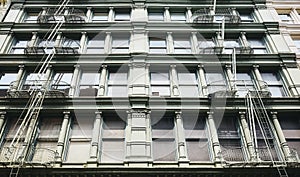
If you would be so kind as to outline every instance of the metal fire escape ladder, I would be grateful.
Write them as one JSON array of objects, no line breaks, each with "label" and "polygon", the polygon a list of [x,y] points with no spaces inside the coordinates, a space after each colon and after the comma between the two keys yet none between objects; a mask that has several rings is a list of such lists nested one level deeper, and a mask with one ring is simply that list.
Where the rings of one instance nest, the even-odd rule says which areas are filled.
[{"label": "metal fire escape ladder", "polygon": [[256,152],[256,155],[258,155],[258,151],[257,153],[258,148],[257,135],[255,122],[257,122],[257,126],[258,125],[262,135],[264,142],[266,145],[269,156],[272,163],[273,167],[277,167],[276,168],[280,177],[288,177],[288,175],[285,166],[286,168],[286,162],[284,158],[282,158],[283,163],[274,159],[272,155],[271,148],[271,144],[275,144],[274,145],[278,144],[277,139],[275,133],[276,132],[274,126],[269,117],[267,113],[266,108],[261,97],[261,93],[257,90],[253,90],[255,91],[248,91],[247,96],[246,94],[247,110],[249,118],[248,120],[249,122],[251,132],[251,136],[253,140]]},{"label": "metal fire escape ladder", "polygon": [[[17,131],[10,144],[8,153],[6,154],[8,159],[11,159],[10,163],[11,169],[9,177],[17,177],[19,173],[20,169],[24,164],[26,159],[26,153],[30,147],[32,139],[31,138],[36,131],[34,130],[36,126],[39,114],[42,107],[45,96],[47,91],[46,84],[43,84],[42,89],[38,89],[37,84],[41,82],[51,61],[55,54],[55,50],[53,48],[44,60],[44,55],[41,60],[43,63],[40,68],[38,72],[38,76],[34,85],[33,89],[29,90],[30,94],[30,98],[26,105],[26,107],[22,113],[19,117],[15,126],[15,128],[20,121],[21,123]],[[57,33],[60,29],[64,22],[63,19],[56,24],[54,28],[49,30],[51,32],[47,39],[46,46],[47,47],[49,41],[53,40]],[[62,0],[55,13],[57,15],[63,12],[65,8],[68,4],[70,0]],[[25,135],[25,129],[27,132],[23,143],[20,143],[22,136]],[[21,152],[18,152],[21,146],[25,148],[21,148]],[[22,118],[25,111],[26,111],[24,118]],[[48,77],[45,83],[48,83]],[[13,158],[10,157],[13,156]]]}]

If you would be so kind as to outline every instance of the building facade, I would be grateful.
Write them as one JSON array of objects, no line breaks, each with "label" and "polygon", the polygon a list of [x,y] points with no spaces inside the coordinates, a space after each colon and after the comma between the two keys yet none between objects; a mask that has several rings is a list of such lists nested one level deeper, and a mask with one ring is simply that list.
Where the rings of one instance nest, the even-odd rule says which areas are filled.
[{"label": "building facade", "polygon": [[[293,25],[286,25],[277,19],[281,6],[273,6],[272,2],[260,0],[243,0],[217,1],[177,0],[160,2],[155,0],[109,0],[101,1],[89,0],[84,2],[76,0],[55,1],[11,0],[0,24],[0,110],[0,163],[0,176],[7,176],[60,177],[121,176],[297,176],[299,171],[300,133],[300,84],[296,45],[285,29],[294,29]],[[292,8],[293,18],[298,19],[295,14],[296,10]]]}]

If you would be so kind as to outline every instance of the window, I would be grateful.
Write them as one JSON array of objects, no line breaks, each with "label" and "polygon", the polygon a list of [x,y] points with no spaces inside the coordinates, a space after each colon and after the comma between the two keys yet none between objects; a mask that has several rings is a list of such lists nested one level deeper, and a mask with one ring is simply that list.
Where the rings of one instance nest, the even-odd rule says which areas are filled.
[{"label": "window", "polygon": [[79,95],[82,96],[97,96],[97,91],[98,91],[100,75],[99,73],[83,72],[81,78],[80,84],[79,87],[80,90]]},{"label": "window", "polygon": [[185,22],[186,21],[186,17],[185,12],[171,12],[171,21],[181,21]]},{"label": "window", "polygon": [[96,35],[98,36],[93,36],[89,37],[89,39],[87,45],[86,53],[89,54],[103,54],[104,52],[104,47],[105,43],[104,36],[102,36]]},{"label": "window", "polygon": [[292,18],[291,18],[290,14],[279,14],[279,16],[282,22],[290,24],[294,23]]},{"label": "window", "polygon": [[13,45],[10,53],[17,54],[24,54],[25,48],[27,48],[27,43],[28,45],[29,40],[17,40]]},{"label": "window", "polygon": [[217,48],[216,49],[215,44],[212,39],[199,39],[198,41],[198,45],[197,47],[199,48],[199,52],[205,54],[212,54],[221,53],[222,49],[220,48],[218,51]]},{"label": "window", "polygon": [[54,77],[51,84],[51,90],[58,90],[63,92],[67,95],[68,95],[71,83],[71,81],[73,73],[67,73],[61,72],[57,72]]},{"label": "window", "polygon": [[29,73],[26,78],[26,79],[23,83],[22,89],[24,90],[28,90],[41,89],[44,84],[47,83],[44,81],[46,81],[42,76],[41,74],[35,73]]},{"label": "window", "polygon": [[115,12],[115,21],[130,21],[130,9],[116,9]]},{"label": "window", "polygon": [[127,81],[127,73],[123,72],[125,71],[120,71],[114,72],[116,71],[112,71],[109,73],[108,82],[108,91],[107,95],[111,97],[126,97],[128,96]]},{"label": "window", "polygon": [[254,54],[263,54],[267,53],[266,45],[264,40],[260,39],[249,39],[248,41],[250,45],[250,46],[253,50]]},{"label": "window", "polygon": [[203,116],[199,116],[199,113],[187,112],[183,112],[182,115],[183,124],[185,137],[186,140],[187,150],[188,157],[190,161],[210,161],[209,145],[208,140],[205,123],[205,119]]},{"label": "window", "polygon": [[80,40],[75,38],[67,38],[65,37],[63,41],[61,49],[60,47],[56,47],[56,51],[57,53],[68,54],[73,54],[78,53],[80,46]]},{"label": "window", "polygon": [[243,148],[242,150],[241,140],[236,127],[236,121],[235,117],[231,116],[224,116],[218,128],[218,133],[219,141],[221,146],[222,152],[223,157],[228,161],[244,161],[243,154]]},{"label": "window", "polygon": [[165,72],[152,72],[150,73],[151,85],[151,90],[152,96],[170,96],[170,84],[169,73]]},{"label": "window", "polygon": [[241,22],[244,23],[250,23],[254,22],[253,16],[249,13],[250,14],[246,14],[242,13],[241,15],[240,13]]},{"label": "window", "polygon": [[164,21],[164,13],[162,12],[151,12],[151,10],[148,14],[148,20],[151,21]]},{"label": "window", "polygon": [[298,39],[294,39],[294,41],[293,39],[294,43],[296,46],[298,50],[297,53],[300,53],[300,40]]},{"label": "window", "polygon": [[197,77],[195,72],[187,73],[189,72],[179,72],[178,75],[179,86],[180,94],[183,97],[197,97],[199,96],[198,85]]},{"label": "window", "polygon": [[61,118],[51,117],[42,117],[40,122],[39,125],[39,135],[36,141],[36,142],[33,154],[31,161],[34,162],[45,163],[54,162],[56,153],[58,139],[60,131],[62,120]]},{"label": "window", "polygon": [[227,90],[228,89],[227,86],[225,78],[223,74],[222,73],[212,72],[206,72],[205,75],[208,91],[209,94],[211,94],[219,92],[223,92]]},{"label": "window", "polygon": [[246,73],[238,72],[240,73],[236,73],[236,79],[237,95],[240,97],[245,97],[249,90],[251,91],[255,90],[255,86],[251,77],[250,73],[244,72]]},{"label": "window", "polygon": [[122,162],[124,161],[125,151],[125,140],[126,114],[121,112],[116,113],[114,112],[107,112],[103,113],[103,124],[102,139],[101,158],[101,162]]},{"label": "window", "polygon": [[181,54],[190,54],[191,52],[191,46],[190,37],[188,36],[174,36],[174,53]]},{"label": "window", "polygon": [[92,136],[94,117],[95,115],[91,113],[86,113],[83,115],[78,115],[80,116],[84,116],[84,120],[83,118],[74,118],[71,128],[71,132],[69,139],[69,147],[66,160],[68,162],[79,162],[83,163],[87,161],[89,159],[89,155]]},{"label": "window", "polygon": [[92,18],[92,22],[97,22],[108,21],[108,12],[106,11],[95,11],[93,14]]},{"label": "window", "polygon": [[175,161],[176,151],[175,139],[174,124],[174,114],[169,113],[157,112],[153,112],[151,115],[152,138],[152,144],[153,160],[156,161]]},{"label": "window", "polygon": [[38,48],[42,48],[44,53],[48,54],[52,53],[52,51],[54,47],[55,42],[54,40],[50,41],[47,41],[47,39],[43,39],[42,37],[42,41],[38,44]]},{"label": "window", "polygon": [[37,12],[30,12],[26,13],[24,21],[26,23],[37,23],[37,21],[39,13]]},{"label": "window", "polygon": [[113,35],[112,38],[112,53],[128,53],[129,51],[129,44],[130,36],[126,34],[121,34],[123,35]]},{"label": "window", "polygon": [[284,135],[288,143],[289,148],[290,148],[293,155],[297,154],[296,153],[300,154],[300,120],[298,117],[298,115],[285,113],[286,114],[278,114],[278,119],[280,123]]},{"label": "window", "polygon": [[3,73],[1,74],[0,72],[0,96],[5,96],[7,95],[7,91],[9,90],[12,85],[15,80],[16,82],[17,77],[17,73]]},{"label": "window", "polygon": [[167,48],[166,41],[165,37],[149,37],[149,52],[152,53],[167,53]]},{"label": "window", "polygon": [[232,39],[226,39],[223,44],[224,46],[224,52],[227,54],[231,54],[233,52],[233,48],[239,48],[240,46],[240,42],[239,44],[238,40]]},{"label": "window", "polygon": [[282,97],[287,96],[284,90],[283,84],[277,73],[261,73],[262,78],[268,85],[268,89],[270,90],[272,97]]}]

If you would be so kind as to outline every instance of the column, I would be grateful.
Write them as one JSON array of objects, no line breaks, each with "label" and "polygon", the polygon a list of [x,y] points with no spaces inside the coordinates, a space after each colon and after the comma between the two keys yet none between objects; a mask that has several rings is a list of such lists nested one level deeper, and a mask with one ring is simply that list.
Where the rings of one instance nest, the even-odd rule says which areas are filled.
[{"label": "column", "polygon": [[81,32],[82,35],[80,41],[80,47],[78,52],[81,53],[85,53],[85,49],[87,44],[87,33],[85,32]]},{"label": "column", "polygon": [[241,43],[242,41],[242,46],[248,48],[250,48],[250,45],[246,37],[246,32],[241,32],[240,39]]},{"label": "column", "polygon": [[59,135],[59,137],[57,145],[57,152],[56,157],[57,161],[61,162],[63,157],[63,152],[65,144],[66,139],[70,124],[70,113],[69,111],[65,111],[64,113],[63,111],[64,116],[61,128]]},{"label": "column", "polygon": [[18,70],[16,81],[14,81],[13,86],[10,88],[12,92],[13,91],[18,90],[20,86],[20,84],[22,80],[25,73],[24,70],[24,65],[19,65],[19,72]]},{"label": "column", "polygon": [[176,68],[176,65],[172,65],[170,66],[171,68],[171,75],[170,79],[172,91],[171,95],[174,96],[179,96],[179,91],[178,80]]},{"label": "column", "polygon": [[206,79],[205,78],[204,67],[201,63],[199,66],[198,64],[199,78],[200,82],[202,90],[202,91],[199,92],[203,94],[203,96],[207,96],[208,94]]},{"label": "column", "polygon": [[286,66],[287,65],[281,65],[282,74],[285,79],[289,90],[293,97],[294,96],[299,96],[298,91],[297,93],[297,89],[291,78]]},{"label": "column", "polygon": [[296,9],[294,8],[292,9],[290,14],[292,18],[294,21],[294,23],[299,24],[300,22],[300,18]]},{"label": "column", "polygon": [[145,69],[145,82],[146,86],[145,84],[146,90],[146,96],[149,96],[150,94],[150,69],[149,71],[150,64],[146,64]]},{"label": "column", "polygon": [[264,82],[262,77],[258,68],[259,68],[259,65],[253,65],[253,72],[258,83],[259,87],[260,90],[263,91],[268,91],[267,83]]},{"label": "column", "polygon": [[[12,49],[10,47],[11,43],[13,40],[13,32],[9,32],[8,31],[7,36],[5,39],[1,39],[0,44],[1,42],[0,47],[0,53],[2,54],[11,52],[8,50]],[[1,36],[5,35],[7,34],[3,34]]]},{"label": "column", "polygon": [[48,90],[51,89],[50,86],[51,79],[52,69],[52,65],[49,65],[47,68],[46,72],[43,78],[44,85],[43,83],[42,89]]},{"label": "column", "polygon": [[57,36],[54,44],[54,47],[61,47],[63,42],[62,39],[62,32],[57,32]]},{"label": "column", "polygon": [[257,153],[254,148],[254,146],[251,136],[250,130],[247,123],[245,114],[247,113],[245,112],[239,112],[240,121],[242,129],[246,143],[248,152],[249,152],[250,160],[251,161],[256,161],[258,160]]},{"label": "column", "polygon": [[200,53],[198,43],[197,32],[192,32],[191,35],[191,39],[192,53],[197,54],[199,54]]},{"label": "column", "polygon": [[237,90],[236,83],[236,78],[234,78],[234,76],[231,70],[232,67],[231,64],[227,64],[225,65],[226,71],[226,73],[228,77],[228,80],[230,84],[229,86],[231,87],[229,88],[231,91],[235,91]]},{"label": "column", "polygon": [[102,68],[100,76],[99,86],[97,96],[103,96],[105,95],[105,91],[107,90],[105,90],[107,75],[107,65],[102,65]]},{"label": "column", "polygon": [[212,144],[214,156],[214,161],[216,162],[220,162],[222,160],[220,144],[219,141],[216,126],[215,128],[215,123],[213,119],[213,112],[207,112],[208,115],[207,120],[209,128],[210,136]]},{"label": "column", "polygon": [[176,111],[175,114],[175,124],[176,128],[177,142],[178,158],[179,164],[181,166],[186,166],[189,161],[187,157],[187,152],[185,138],[184,130],[182,120],[181,113],[180,111]]},{"label": "column", "polygon": [[106,35],[104,43],[104,53],[107,54],[111,53],[111,49],[112,47],[111,44],[112,46],[112,41],[111,32],[106,32]]},{"label": "column", "polygon": [[165,23],[166,22],[170,22],[171,21],[171,17],[169,9],[169,7],[165,7],[164,18]]},{"label": "column", "polygon": [[114,20],[114,8],[113,7],[109,7],[108,20],[108,22],[113,22]]},{"label": "column", "polygon": [[86,22],[91,22],[92,20],[93,15],[92,8],[93,7],[87,7],[86,18]]},{"label": "column", "polygon": [[31,39],[27,44],[28,47],[33,47],[37,45],[38,39],[37,32],[32,32],[32,38]]},{"label": "column", "polygon": [[173,54],[174,52],[174,45],[173,41],[172,32],[167,32],[167,53],[169,54]]},{"label": "column", "polygon": [[4,128],[5,118],[6,112],[5,111],[1,111],[0,114],[0,131],[1,129],[0,133],[0,137],[4,137],[3,136],[4,130],[3,132]]},{"label": "column", "polygon": [[92,140],[90,152],[90,162],[95,163],[97,163],[98,159],[99,149],[99,143],[101,135],[100,136],[102,125],[102,112],[100,111],[95,112],[96,116],[95,117],[93,129]]},{"label": "column", "polygon": [[75,69],[74,70],[73,76],[71,82],[69,94],[70,97],[71,95],[71,97],[76,95],[77,85],[78,79],[80,75],[80,65],[74,65]]},{"label": "column", "polygon": [[186,18],[186,22],[188,23],[192,23],[193,21],[192,17],[192,13],[191,9],[193,9],[191,7],[187,7]]},{"label": "column", "polygon": [[271,115],[275,129],[276,133],[278,136],[279,142],[285,158],[285,160],[289,161],[293,161],[293,158],[291,157],[291,153],[284,135],[281,127],[277,117],[277,112],[271,112]]}]

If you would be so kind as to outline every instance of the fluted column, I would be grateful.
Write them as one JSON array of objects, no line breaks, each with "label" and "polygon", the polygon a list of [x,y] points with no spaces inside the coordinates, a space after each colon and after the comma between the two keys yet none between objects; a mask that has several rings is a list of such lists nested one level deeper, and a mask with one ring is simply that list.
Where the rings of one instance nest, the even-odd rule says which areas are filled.
[{"label": "fluted column", "polygon": [[281,68],[284,79],[285,78],[288,88],[292,95],[293,96],[300,96],[295,85],[292,80],[286,66],[284,65],[282,65]]},{"label": "fluted column", "polygon": [[85,53],[85,50],[87,42],[87,32],[81,32],[82,36],[81,34],[80,45],[80,47],[78,52],[81,53]]},{"label": "fluted column", "polygon": [[208,94],[208,92],[206,80],[205,76],[204,67],[201,63],[199,66],[198,64],[198,69],[200,82],[202,90],[202,92],[201,90],[203,96],[207,96]]},{"label": "fluted column", "polygon": [[52,89],[50,88],[49,87],[51,82],[51,78],[50,80],[52,73],[52,65],[49,65],[47,68],[46,72],[43,79],[44,81],[42,88],[46,90]]},{"label": "fluted column", "polygon": [[111,32],[106,32],[106,34],[104,44],[104,53],[107,54],[111,53],[112,43],[112,41]]},{"label": "fluted column", "polygon": [[245,139],[247,147],[248,153],[249,151],[250,161],[257,161],[258,157],[257,159],[257,154],[254,148],[254,142],[252,140],[250,131],[246,120],[246,115],[245,117],[246,112],[239,112],[240,121],[242,129]]},{"label": "fluted column", "polygon": [[259,89],[262,91],[267,89],[267,85],[264,81],[263,83],[263,79],[258,68],[259,68],[259,65],[253,65],[253,71],[257,81],[258,81]]},{"label": "fluted column", "polygon": [[164,18],[165,23],[166,22],[170,22],[171,21],[171,17],[169,9],[169,7],[165,7]]},{"label": "fluted column", "polygon": [[60,161],[61,163],[63,156],[63,152],[66,140],[66,139],[70,124],[70,113],[69,111],[65,111],[64,113],[63,111],[64,116],[61,128],[59,135],[57,146],[57,152],[56,157],[57,161]]},{"label": "fluted column", "polygon": [[235,91],[237,90],[236,85],[236,78],[234,78],[234,76],[231,69],[232,69],[231,65],[230,64],[226,64],[225,66],[226,70],[226,74],[227,74],[230,85],[230,87],[231,91]]},{"label": "fluted column", "polygon": [[20,84],[23,78],[24,74],[24,65],[19,65],[19,72],[18,70],[16,81],[14,82],[12,87],[11,90],[12,91],[18,90],[20,86]]},{"label": "fluted column", "polygon": [[108,20],[108,22],[113,22],[114,20],[114,8],[113,7],[109,7]]},{"label": "fluted column", "polygon": [[184,163],[188,162],[187,156],[187,152],[185,138],[183,125],[182,120],[181,113],[180,111],[176,111],[175,114],[175,124],[176,128],[177,142],[178,158],[178,161]]},{"label": "fluted column", "polygon": [[213,119],[213,112],[207,112],[208,115],[207,120],[209,127],[209,128],[213,150],[214,160],[216,162],[220,162],[222,160],[220,144],[219,141],[217,131],[214,120]]},{"label": "fluted column", "polygon": [[86,18],[86,22],[91,22],[92,20],[93,12],[92,11],[92,7],[87,7]]},{"label": "fluted column", "polygon": [[191,35],[191,39],[192,49],[192,53],[197,54],[199,54],[200,50],[199,52],[198,40],[197,36],[197,32],[192,32]]},{"label": "fluted column", "polygon": [[173,96],[179,96],[178,80],[176,68],[176,65],[172,65],[170,66],[171,68],[171,79],[170,77],[171,81],[172,95]]},{"label": "fluted column", "polygon": [[71,97],[76,95],[77,85],[78,80],[80,73],[80,65],[74,65],[75,68],[74,71],[71,83],[69,94],[70,97],[71,95]]},{"label": "fluted column", "polygon": [[191,7],[187,7],[186,18],[186,22],[188,23],[192,23],[192,9],[191,11],[192,8]]},{"label": "fluted column", "polygon": [[0,113],[0,137],[3,137],[4,130],[3,132],[4,128],[5,118],[6,113],[7,112],[3,111],[1,112]]},{"label": "fluted column", "polygon": [[100,78],[98,92],[97,96],[103,96],[105,95],[105,91],[107,90],[105,90],[107,75],[107,65],[102,65],[101,75]]},{"label": "fluted column", "polygon": [[100,111],[95,112],[96,116],[95,117],[93,129],[92,140],[90,152],[90,160],[93,162],[97,162],[98,158],[99,150],[99,141],[101,136],[102,120],[102,112]]},{"label": "fluted column", "polygon": [[173,54],[174,52],[174,44],[173,41],[174,43],[173,39],[172,32],[167,32],[167,53],[169,54]]},{"label": "fluted column", "polygon": [[286,140],[281,127],[277,117],[277,112],[271,112],[271,115],[275,129],[278,136],[280,145],[282,150],[284,154],[285,159],[288,161],[292,161],[294,159],[292,159],[290,150],[288,146],[288,144]]}]

